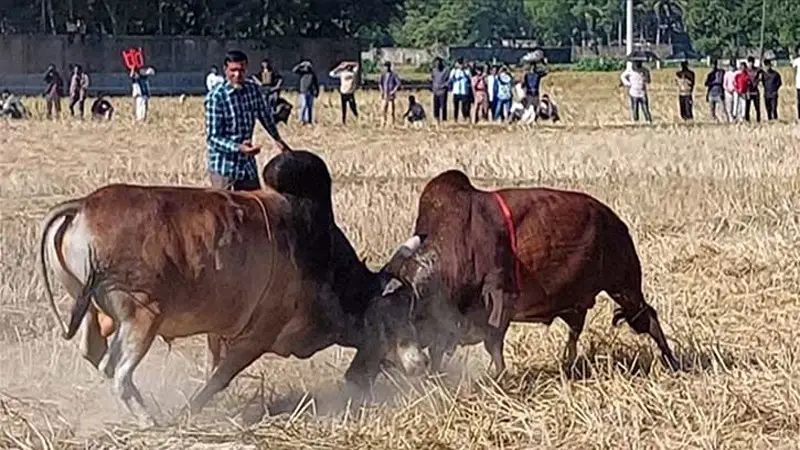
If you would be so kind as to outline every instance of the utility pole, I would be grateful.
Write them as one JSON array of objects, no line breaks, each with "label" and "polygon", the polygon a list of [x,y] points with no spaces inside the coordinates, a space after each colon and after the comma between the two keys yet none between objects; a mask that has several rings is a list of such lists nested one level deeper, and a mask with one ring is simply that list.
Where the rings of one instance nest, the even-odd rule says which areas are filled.
[{"label": "utility pole", "polygon": [[762,0],[762,10],[760,35],[759,58],[759,66],[763,68],[764,50],[765,23],[766,19],[766,0]]},{"label": "utility pole", "polygon": [[[633,0],[626,0],[626,56],[630,56],[633,51]],[[632,62],[628,61],[627,64],[628,69],[632,69]]]}]

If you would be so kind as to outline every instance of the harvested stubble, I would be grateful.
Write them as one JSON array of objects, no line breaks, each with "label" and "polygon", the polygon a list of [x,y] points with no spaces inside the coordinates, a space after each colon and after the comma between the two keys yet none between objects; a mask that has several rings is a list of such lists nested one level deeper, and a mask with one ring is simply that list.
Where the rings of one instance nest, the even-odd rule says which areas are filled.
[{"label": "harvested stubble", "polygon": [[[643,261],[646,292],[680,358],[694,368],[686,373],[669,374],[654,359],[650,340],[610,326],[612,304],[601,295],[580,342],[583,376],[569,381],[559,370],[559,357],[566,338],[566,326],[513,325],[507,339],[506,355],[510,373],[496,385],[482,377],[488,361],[481,346],[458,350],[445,379],[390,382],[384,378],[377,395],[385,401],[362,411],[339,396],[342,374],[353,352],[333,347],[306,361],[263,356],[193,421],[161,429],[138,430],[110,395],[110,386],[79,357],[74,343],[62,341],[45,306],[42,285],[33,268],[39,220],[50,204],[112,182],[206,184],[201,100],[155,99],[150,123],[133,126],[129,105],[118,101],[119,115],[112,123],[49,122],[1,123],[0,189],[2,278],[0,300],[0,448],[421,448],[425,449],[508,448],[795,448],[800,434],[799,349],[796,331],[800,327],[798,209],[800,131],[795,125],[611,127],[626,121],[621,96],[612,88],[594,87],[615,79],[556,74],[548,82],[560,89],[575,83],[574,92],[560,96],[565,126],[529,130],[499,126],[426,128],[421,130],[376,127],[378,105],[374,93],[361,93],[362,119],[348,128],[339,127],[337,97],[319,101],[320,126],[302,129],[294,121],[281,130],[293,147],[318,150],[333,170],[336,218],[357,249],[377,267],[411,231],[418,193],[430,177],[450,167],[463,169],[482,187],[543,185],[587,191],[612,206],[630,226]],[[159,340],[136,373],[136,382],[164,408],[176,408],[199,384],[203,374],[203,339],[193,338],[176,343],[170,351]],[[668,76],[657,73],[654,101],[657,120],[672,122],[674,105]],[[272,415],[250,424],[265,407]],[[258,158],[263,164],[273,152],[268,149]],[[263,130],[256,140],[266,142]]]}]

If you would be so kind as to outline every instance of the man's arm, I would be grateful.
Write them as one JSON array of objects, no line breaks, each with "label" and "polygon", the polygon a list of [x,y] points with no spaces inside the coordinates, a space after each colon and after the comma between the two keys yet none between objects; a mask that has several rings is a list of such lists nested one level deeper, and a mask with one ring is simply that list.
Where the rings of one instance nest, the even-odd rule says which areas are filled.
[{"label": "man's arm", "polygon": [[208,146],[215,151],[227,153],[236,153],[240,152],[240,148],[239,144],[224,135],[223,130],[224,106],[218,95],[207,95],[205,101],[205,111],[206,141]]},{"label": "man's arm", "polygon": [[395,86],[393,90],[391,91],[391,95],[395,95],[398,90],[399,90],[401,86],[401,82],[400,78],[397,74],[393,72],[394,76]]}]

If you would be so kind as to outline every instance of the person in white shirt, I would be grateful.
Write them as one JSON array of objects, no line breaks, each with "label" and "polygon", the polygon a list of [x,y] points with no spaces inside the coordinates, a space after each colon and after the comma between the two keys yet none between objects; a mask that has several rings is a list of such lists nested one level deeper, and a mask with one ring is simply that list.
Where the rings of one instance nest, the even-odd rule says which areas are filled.
[{"label": "person in white shirt", "polygon": [[221,84],[226,80],[219,74],[219,70],[217,66],[213,65],[210,70],[206,78],[206,86],[209,93],[216,85]]},{"label": "person in white shirt", "polygon": [[470,121],[470,103],[469,99],[471,91],[471,73],[469,69],[464,66],[463,59],[459,58],[456,62],[455,67],[450,72],[449,81],[453,95],[454,117],[455,121],[458,122],[459,111],[465,120]]},{"label": "person in white shirt", "polygon": [[795,82],[796,90],[797,112],[797,118],[800,122],[800,46],[798,46],[796,50],[796,57],[792,61],[792,65],[795,70]]},{"label": "person in white shirt", "polygon": [[734,81],[736,76],[737,70],[734,60],[731,60],[723,80],[725,109],[727,113],[728,121],[732,122],[736,121],[738,112],[736,100],[736,94]]},{"label": "person in white shirt", "polygon": [[632,121],[639,121],[639,110],[642,110],[644,117],[647,122],[651,123],[652,119],[649,108],[649,101],[647,93],[647,86],[650,82],[650,72],[642,65],[641,61],[634,61],[631,69],[627,69],[621,74],[620,79],[623,85],[628,88],[631,108]]},{"label": "person in white shirt", "polygon": [[358,112],[354,94],[357,89],[357,75],[359,68],[358,63],[350,61],[343,61],[328,74],[332,78],[338,78],[340,81],[341,119],[343,125],[346,125],[347,109],[349,107],[354,117],[358,118]]}]

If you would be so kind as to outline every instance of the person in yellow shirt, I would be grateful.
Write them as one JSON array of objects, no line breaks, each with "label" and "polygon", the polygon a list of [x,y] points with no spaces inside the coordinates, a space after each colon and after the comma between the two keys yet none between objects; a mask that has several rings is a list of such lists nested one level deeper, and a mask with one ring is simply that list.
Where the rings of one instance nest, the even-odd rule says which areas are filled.
[{"label": "person in yellow shirt", "polygon": [[341,104],[342,124],[346,126],[347,112],[347,108],[349,107],[354,117],[358,117],[357,107],[354,95],[357,88],[357,76],[359,68],[358,63],[346,61],[343,61],[329,73],[329,77],[340,79],[340,92]]}]

